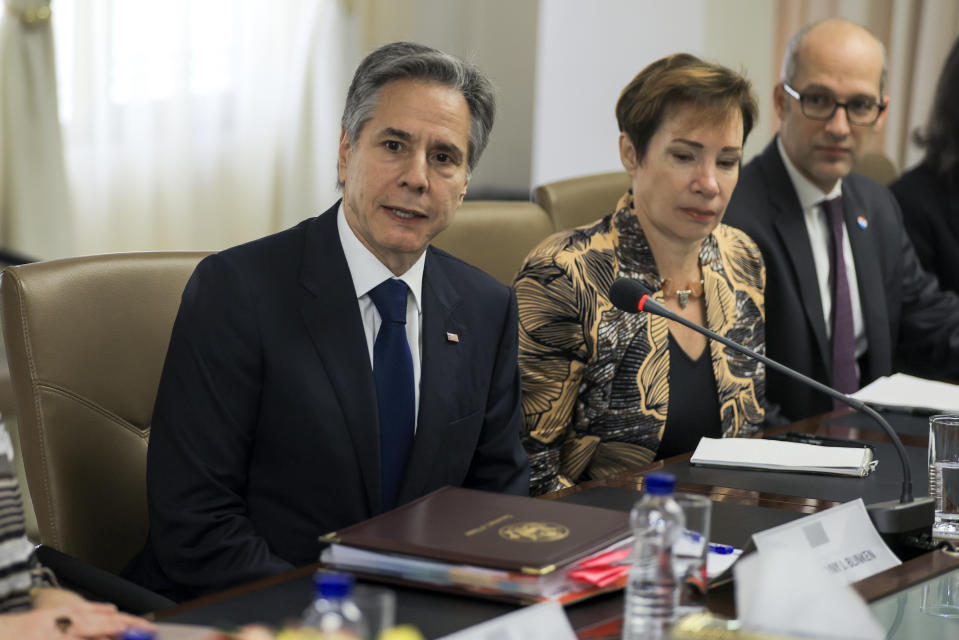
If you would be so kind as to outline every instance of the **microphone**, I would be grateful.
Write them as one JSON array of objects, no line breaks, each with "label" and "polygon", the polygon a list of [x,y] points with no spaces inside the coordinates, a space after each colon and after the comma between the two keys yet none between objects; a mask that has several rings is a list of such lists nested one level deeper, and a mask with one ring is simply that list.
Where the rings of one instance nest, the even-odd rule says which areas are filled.
[{"label": "microphone", "polygon": [[670,319],[763,363],[768,367],[799,381],[867,415],[877,422],[893,442],[902,467],[902,487],[899,501],[893,500],[867,505],[867,511],[880,534],[899,534],[931,526],[934,516],[935,503],[932,498],[914,498],[912,492],[912,480],[904,446],[895,431],[874,409],[857,399],[842,393],[811,378],[678,315],[651,298],[652,291],[642,282],[628,278],[619,278],[610,286],[609,298],[617,308],[630,313],[644,312]]}]

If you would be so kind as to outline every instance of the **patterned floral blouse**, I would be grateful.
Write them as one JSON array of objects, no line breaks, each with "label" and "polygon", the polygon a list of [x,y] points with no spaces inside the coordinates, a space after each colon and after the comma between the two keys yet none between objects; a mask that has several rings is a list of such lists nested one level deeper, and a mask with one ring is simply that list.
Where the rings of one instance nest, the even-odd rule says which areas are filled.
[{"label": "patterned floral blouse", "polygon": [[[664,318],[644,313],[630,314],[617,309],[608,298],[609,287],[619,276],[639,279],[656,292],[652,298],[663,302],[662,281],[638,218],[631,213],[632,197],[628,192],[620,200],[614,212],[592,224],[552,235],[532,251],[514,281],[519,307],[519,363],[523,381],[524,443],[531,458],[531,494],[536,495],[640,466],[655,458],[666,425],[670,391],[668,326]],[[712,330],[763,354],[764,350],[764,299],[765,269],[759,249],[743,232],[721,224],[703,240],[699,256],[702,269],[707,325]],[[710,340],[710,358],[717,388],[723,437],[756,433],[763,420],[765,366]]]}]

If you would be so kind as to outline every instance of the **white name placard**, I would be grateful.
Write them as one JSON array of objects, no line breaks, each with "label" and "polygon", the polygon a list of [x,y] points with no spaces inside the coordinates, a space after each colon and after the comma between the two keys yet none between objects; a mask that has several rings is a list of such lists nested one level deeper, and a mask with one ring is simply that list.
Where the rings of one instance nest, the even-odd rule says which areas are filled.
[{"label": "white name placard", "polygon": [[818,559],[826,570],[849,584],[901,564],[899,560],[883,541],[870,520],[862,499],[857,499],[833,508],[754,534],[753,539],[760,554],[767,549],[805,549]]},{"label": "white name placard", "polygon": [[576,636],[561,605],[550,601],[526,607],[443,637],[439,640],[488,640],[493,637],[499,640],[576,640]]}]

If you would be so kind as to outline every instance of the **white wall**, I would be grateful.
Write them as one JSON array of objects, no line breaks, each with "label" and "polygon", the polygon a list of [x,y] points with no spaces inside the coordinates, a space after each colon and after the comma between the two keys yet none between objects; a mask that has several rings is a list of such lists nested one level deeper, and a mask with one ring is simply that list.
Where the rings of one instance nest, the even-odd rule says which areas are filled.
[{"label": "white wall", "polygon": [[771,50],[775,22],[774,3],[739,0],[712,2],[705,0],[673,0],[669,2],[626,0],[594,0],[586,3],[569,0],[540,0],[534,105],[531,186],[573,176],[621,169],[616,142],[618,132],[613,108],[621,90],[645,65],[667,54],[686,51],[745,72],[753,82],[760,100],[760,124],[746,146],[747,157],[752,155],[768,141],[772,68],[779,64],[754,54]]},{"label": "white wall", "polygon": [[617,128],[613,108],[621,90],[645,65],[667,54],[685,50],[746,73],[752,81],[760,101],[760,121],[746,148],[747,159],[767,143],[775,123],[771,108],[772,83],[780,62],[770,59],[776,23],[775,3],[754,0],[489,0],[391,0],[377,16],[377,32],[369,47],[397,39],[414,39],[475,61],[498,86],[499,109],[490,144],[474,175],[470,190],[470,197],[522,197],[542,182],[591,173],[621,169],[617,148]]},{"label": "white wall", "polygon": [[721,2],[705,1],[705,40],[701,55],[712,61],[717,62],[742,73],[751,81],[759,103],[759,120],[755,125],[744,150],[744,160],[747,161],[765,147],[778,127],[778,121],[773,111],[772,100],[773,88],[778,81],[781,60],[774,59],[769,53],[774,50],[776,24],[776,3],[750,0],[725,0]]},{"label": "white wall", "polygon": [[391,0],[382,6],[387,13],[378,15],[376,32],[368,48],[399,39],[409,39],[438,48],[476,63],[489,77],[496,87],[498,100],[496,120],[488,146],[471,180],[468,197],[481,198],[525,197],[530,184],[533,114],[533,80],[535,72],[538,0]]}]

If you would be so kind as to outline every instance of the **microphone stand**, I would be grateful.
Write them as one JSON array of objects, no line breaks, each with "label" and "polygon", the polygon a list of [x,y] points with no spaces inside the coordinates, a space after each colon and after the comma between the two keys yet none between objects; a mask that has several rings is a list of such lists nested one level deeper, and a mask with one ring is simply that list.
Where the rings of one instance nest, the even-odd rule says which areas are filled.
[{"label": "microphone stand", "polygon": [[[857,399],[842,393],[811,378],[674,313],[650,297],[644,285],[638,281],[626,278],[620,278],[614,282],[610,290],[610,298],[618,308],[633,313],[643,311],[672,320],[763,363],[768,367],[796,379],[870,417],[885,431],[895,447],[902,467],[902,486],[900,499],[867,505],[867,510],[877,529],[881,534],[903,533],[930,526],[933,520],[935,504],[933,499],[928,497],[917,499],[913,497],[911,474],[904,446],[894,430],[874,409]],[[637,294],[643,295],[636,304],[635,299]]]}]

